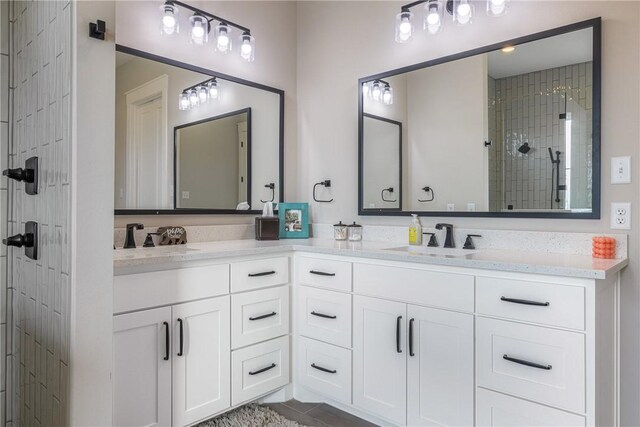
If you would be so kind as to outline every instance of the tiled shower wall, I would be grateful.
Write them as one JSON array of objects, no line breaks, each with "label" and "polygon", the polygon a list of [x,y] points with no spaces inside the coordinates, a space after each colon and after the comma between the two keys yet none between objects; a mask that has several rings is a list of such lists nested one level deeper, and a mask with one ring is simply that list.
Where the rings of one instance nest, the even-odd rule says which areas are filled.
[{"label": "tiled shower wall", "polygon": [[27,158],[38,155],[40,164],[39,195],[27,196],[21,183],[10,183],[9,230],[12,234],[22,233],[27,220],[36,220],[40,228],[39,258],[36,262],[26,258],[22,249],[10,249],[9,266],[10,333],[7,366],[10,370],[8,376],[7,423],[15,425],[32,425],[55,426],[68,424],[69,343],[70,325],[70,219],[71,215],[70,184],[71,146],[70,140],[71,30],[71,10],[73,6],[69,1],[1,1],[9,4],[10,24],[10,95],[12,102],[9,159],[11,167],[21,167]]},{"label": "tiled shower wall", "polygon": [[[571,209],[591,208],[591,171],[592,63],[588,62],[498,79],[489,78],[489,134],[494,144],[490,147],[489,163],[490,210],[503,210],[511,206],[515,209],[564,209],[567,194],[571,195],[569,204]],[[553,152],[561,151],[560,184],[569,184],[569,191],[560,191],[560,203],[555,203],[555,181],[552,186],[552,166],[547,147],[552,147]],[[570,178],[568,181],[565,121],[558,116],[566,111],[571,119],[571,159]],[[522,154],[517,149],[527,142],[532,149],[526,154]]]}]

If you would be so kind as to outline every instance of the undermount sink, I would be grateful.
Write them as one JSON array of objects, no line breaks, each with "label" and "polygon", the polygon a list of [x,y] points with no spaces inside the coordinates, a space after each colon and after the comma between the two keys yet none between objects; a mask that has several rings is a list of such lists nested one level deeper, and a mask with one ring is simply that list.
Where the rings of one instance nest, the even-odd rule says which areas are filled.
[{"label": "undermount sink", "polygon": [[426,256],[443,257],[464,257],[476,253],[478,250],[470,250],[455,248],[439,248],[424,246],[403,246],[399,247],[384,249],[387,250]]}]

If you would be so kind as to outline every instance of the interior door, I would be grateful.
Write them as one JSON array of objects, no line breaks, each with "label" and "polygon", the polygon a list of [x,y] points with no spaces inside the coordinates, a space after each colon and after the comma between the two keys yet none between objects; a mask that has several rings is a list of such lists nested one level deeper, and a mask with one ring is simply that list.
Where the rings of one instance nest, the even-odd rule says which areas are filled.
[{"label": "interior door", "polygon": [[474,321],[472,315],[409,305],[408,310],[408,369],[407,424],[413,426],[440,426],[473,425],[474,403]]},{"label": "interior door", "polygon": [[174,426],[183,426],[203,419],[230,407],[230,296],[224,296],[172,306],[173,342],[173,422]]},{"label": "interior door", "polygon": [[171,357],[168,345],[171,310],[170,306],[133,313],[114,316],[113,363],[113,426],[171,426]]},{"label": "interior door", "polygon": [[406,389],[407,379],[405,326],[406,318],[406,304],[374,298],[354,296],[354,324],[353,401],[356,406],[402,426],[406,423]]}]

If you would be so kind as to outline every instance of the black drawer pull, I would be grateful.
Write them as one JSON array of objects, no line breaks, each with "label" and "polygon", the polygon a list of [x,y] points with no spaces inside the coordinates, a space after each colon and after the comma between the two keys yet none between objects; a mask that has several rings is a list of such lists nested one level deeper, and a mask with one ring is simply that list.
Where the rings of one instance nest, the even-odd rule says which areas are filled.
[{"label": "black drawer pull", "polygon": [[165,321],[163,324],[165,327],[165,355],[163,359],[165,360],[169,360],[170,346],[169,323]]},{"label": "black drawer pull", "polygon": [[250,317],[249,320],[252,321],[259,320],[271,317],[276,315],[278,313],[274,312],[271,312],[271,313],[258,316],[254,317]]},{"label": "black drawer pull", "polygon": [[257,371],[249,372],[249,375],[256,375],[267,371],[272,369],[276,367],[276,365],[277,364],[273,363],[269,366],[258,370]]},{"label": "black drawer pull", "polygon": [[313,311],[309,314],[319,317],[329,319],[335,319],[338,317],[334,315],[330,315],[314,312],[316,311]]},{"label": "black drawer pull", "polygon": [[333,277],[337,275],[334,273],[328,273],[319,271],[311,270],[308,272],[311,274],[322,276]]},{"label": "black drawer pull", "polygon": [[179,339],[179,351],[176,356],[183,356],[184,332],[183,334],[183,320],[180,318],[176,319],[179,323],[179,328],[180,332]]},{"label": "black drawer pull", "polygon": [[501,301],[519,304],[534,306],[548,306],[551,304],[548,302],[541,302],[526,300],[509,298],[502,296]]},{"label": "black drawer pull", "polygon": [[552,369],[552,365],[543,365],[528,361],[520,359],[509,357],[508,355],[504,354],[503,359],[511,362],[534,368],[546,370],[550,370]]},{"label": "black drawer pull", "polygon": [[397,318],[396,329],[396,345],[397,353],[402,353],[401,344],[401,339],[400,335],[401,331],[401,324],[402,316],[398,316]]},{"label": "black drawer pull", "polygon": [[334,374],[338,372],[336,370],[332,370],[319,366],[314,363],[312,363],[311,366],[312,367],[323,372]]},{"label": "black drawer pull", "polygon": [[266,271],[268,272],[254,273],[250,273],[249,272],[248,277],[259,277],[271,275],[276,274],[276,271]]}]

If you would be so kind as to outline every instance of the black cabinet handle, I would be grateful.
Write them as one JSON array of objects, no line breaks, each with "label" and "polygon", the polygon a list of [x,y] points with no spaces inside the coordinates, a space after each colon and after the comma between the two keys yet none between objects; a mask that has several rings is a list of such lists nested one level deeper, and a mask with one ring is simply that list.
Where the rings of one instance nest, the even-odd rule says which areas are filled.
[{"label": "black cabinet handle", "polygon": [[312,363],[311,366],[312,367],[323,372],[334,374],[337,373],[337,370],[332,370],[319,366],[314,363]]},{"label": "black cabinet handle", "polygon": [[525,305],[536,306],[548,306],[551,304],[548,302],[540,302],[527,300],[519,299],[509,298],[502,296],[501,301],[519,304]]},{"label": "black cabinet handle", "polygon": [[165,355],[164,360],[169,360],[170,346],[169,325],[169,323],[165,321],[163,324],[165,327]]},{"label": "black cabinet handle", "polygon": [[411,357],[415,356],[413,349],[413,339],[414,335],[413,324],[415,320],[416,319],[412,318],[409,323],[409,354]]},{"label": "black cabinet handle", "polygon": [[396,343],[397,353],[402,353],[401,344],[400,329],[401,331],[401,322],[402,316],[398,316],[397,318],[396,329]]},{"label": "black cabinet handle", "polygon": [[334,273],[321,272],[321,271],[310,270],[309,273],[312,274],[322,276],[333,277],[337,275]]},{"label": "black cabinet handle", "polygon": [[249,272],[248,277],[259,277],[271,275],[276,274],[276,272],[274,271],[266,271],[268,272],[254,273],[250,273]]},{"label": "black cabinet handle", "polygon": [[179,356],[183,356],[183,330],[183,320],[180,318],[176,319],[179,323],[179,352],[176,354]]},{"label": "black cabinet handle", "polygon": [[269,366],[258,370],[257,371],[249,372],[249,375],[256,375],[267,371],[276,367],[276,365],[277,364],[273,363]]},{"label": "black cabinet handle", "polygon": [[503,359],[514,363],[522,365],[539,369],[547,370],[551,370],[552,369],[552,365],[543,365],[528,361],[520,359],[510,357],[504,353],[503,358]]},{"label": "black cabinet handle", "polygon": [[318,317],[330,319],[335,319],[338,317],[334,315],[329,315],[321,313],[318,313],[314,311],[313,310],[310,314]]},{"label": "black cabinet handle", "polygon": [[271,317],[276,315],[278,313],[274,312],[271,312],[271,313],[254,317],[249,317],[249,320],[252,321],[259,320]]}]

